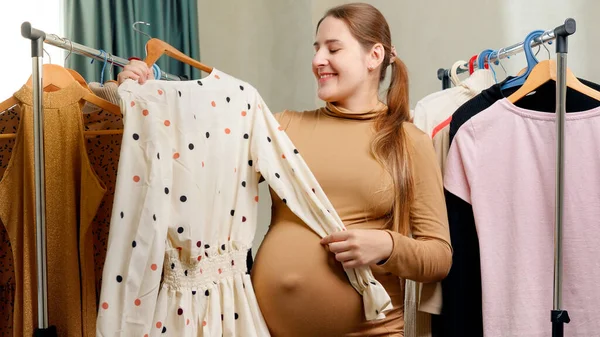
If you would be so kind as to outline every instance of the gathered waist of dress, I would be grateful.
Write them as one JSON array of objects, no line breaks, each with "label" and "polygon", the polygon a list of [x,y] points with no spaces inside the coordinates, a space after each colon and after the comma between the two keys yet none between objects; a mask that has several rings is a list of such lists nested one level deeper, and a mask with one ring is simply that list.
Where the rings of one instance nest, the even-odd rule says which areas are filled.
[{"label": "gathered waist of dress", "polygon": [[167,252],[164,263],[163,286],[174,290],[185,289],[204,289],[218,283],[222,280],[233,277],[236,275],[247,273],[247,267],[246,260],[249,249],[241,249],[239,250],[232,250],[214,255],[200,255],[196,258],[185,259],[188,261],[182,260],[176,252]]}]

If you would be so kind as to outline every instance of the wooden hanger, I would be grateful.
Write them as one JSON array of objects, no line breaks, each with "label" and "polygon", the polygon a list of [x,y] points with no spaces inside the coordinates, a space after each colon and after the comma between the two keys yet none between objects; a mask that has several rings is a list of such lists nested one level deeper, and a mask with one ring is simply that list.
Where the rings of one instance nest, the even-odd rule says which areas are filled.
[{"label": "wooden hanger", "polygon": [[[57,91],[66,88],[76,82],[81,85],[82,80],[87,88],[86,93],[81,99],[99,107],[108,112],[121,116],[120,107],[112,103],[107,101],[92,93],[82,76],[73,70],[69,70],[60,66],[52,64],[43,64],[43,81],[42,85],[43,91],[48,92]],[[122,134],[123,130],[101,130],[97,131],[84,131],[85,136],[92,136],[112,134]],[[19,103],[18,99],[13,96],[0,104],[0,112],[4,112]],[[15,138],[17,134],[11,133],[6,134],[0,134],[0,139]],[[30,76],[25,85],[32,88],[33,84],[33,76]]]},{"label": "wooden hanger", "polygon": [[[74,79],[72,75],[62,67],[50,64],[43,64],[43,82],[42,86],[45,91],[56,91],[66,87],[71,84]],[[0,111],[3,112],[16,105],[19,101],[13,96],[8,99],[0,104]],[[31,88],[33,87],[33,76],[30,76],[26,83],[27,86]]]},{"label": "wooden hanger", "polygon": [[[64,68],[60,66],[53,64],[43,64],[42,69],[43,74],[42,81],[43,79],[42,87],[44,92],[51,92],[60,90],[65,88],[71,85],[75,80],[71,74]],[[32,89],[33,86],[33,76],[30,76],[28,80],[25,85]]]},{"label": "wooden hanger", "polygon": [[65,68],[73,77],[81,86],[87,90],[87,91],[92,92],[84,78],[79,73],[72,69],[66,68]]},{"label": "wooden hanger", "polygon": [[[557,68],[555,60],[545,60],[538,63],[533,69],[525,82],[518,90],[508,97],[508,100],[513,104],[538,88],[550,80],[557,81]],[[593,89],[581,83],[568,67],[567,72],[566,83],[567,87],[579,92],[600,102],[600,92]]]},{"label": "wooden hanger", "polygon": [[[66,88],[74,82],[78,82],[81,86],[81,82],[86,83],[84,88],[87,87],[87,93],[81,98],[84,100],[97,106],[110,113],[121,116],[120,107],[112,103],[107,101],[92,93],[82,76],[73,70],[69,71],[69,70],[61,66],[53,64],[43,64],[43,82],[42,86],[45,92],[51,91],[55,91]],[[33,76],[30,76],[26,84],[27,86],[32,87]],[[74,78],[73,74],[76,74]]]},{"label": "wooden hanger", "polygon": [[0,112],[4,112],[8,110],[13,107],[19,103],[18,99],[13,96],[11,96],[11,97],[4,101],[0,103]]},{"label": "wooden hanger", "polygon": [[213,71],[213,68],[206,65],[198,61],[191,58],[167,43],[163,41],[156,38],[152,38],[147,42],[146,47],[147,55],[145,61],[148,67],[152,67],[161,56],[165,54],[177,60],[192,66],[205,72],[210,73]]}]

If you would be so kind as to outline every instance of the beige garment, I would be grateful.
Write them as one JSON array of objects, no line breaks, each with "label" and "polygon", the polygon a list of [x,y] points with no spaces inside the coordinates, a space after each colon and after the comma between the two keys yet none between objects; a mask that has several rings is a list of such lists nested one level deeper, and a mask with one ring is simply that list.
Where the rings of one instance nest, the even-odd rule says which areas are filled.
[{"label": "beige garment", "polygon": [[448,123],[442,126],[433,136],[433,141],[434,147],[438,161],[441,167],[442,175],[444,174],[446,165],[446,161],[450,146],[450,137],[449,133],[450,129],[450,122],[448,119]]},{"label": "beige garment", "polygon": [[[105,190],[89,164],[83,141],[83,127],[79,102],[86,92],[77,82],[56,92],[43,93],[44,111],[45,175],[47,266],[48,279],[47,290],[49,324],[56,326],[59,336],[94,336],[95,312],[94,265],[90,224]],[[0,183],[0,217],[10,238],[13,256],[16,288],[13,321],[13,332],[15,336],[32,336],[37,323],[36,250],[33,149],[34,145],[33,124],[32,90],[24,85],[14,96],[19,100],[20,122],[10,161]],[[22,197],[15,199],[15,191],[22,191]]]},{"label": "beige garment", "polygon": [[403,325],[404,278],[428,282],[440,280],[450,270],[451,250],[441,175],[429,137],[408,122],[403,125],[413,160],[412,166],[415,182],[415,199],[411,207],[411,227],[415,240],[387,228],[386,220],[393,203],[393,193],[391,189],[391,178],[370,153],[370,145],[374,135],[373,126],[374,118],[388,109],[383,103],[376,111],[361,113],[348,112],[331,105],[315,111],[297,112],[287,111],[278,115],[278,119],[306,161],[346,226],[350,229],[372,229],[385,230],[393,237],[393,252],[385,264],[372,267],[373,274],[387,289],[395,309],[382,321],[365,322],[361,310],[360,300],[348,283],[340,264],[320,245],[318,236],[311,232],[299,219],[286,209],[284,202],[272,194],[273,201],[271,226],[258,252],[253,268],[253,281],[261,309],[273,336],[293,337],[332,336],[402,336]]},{"label": "beige garment", "polygon": [[[118,106],[120,105],[120,98],[118,94],[118,83],[115,81],[109,81],[103,84],[96,82],[91,82],[87,84],[92,93],[105,100]],[[102,109],[92,103],[86,102],[82,110],[84,114],[90,114],[101,111]]]}]

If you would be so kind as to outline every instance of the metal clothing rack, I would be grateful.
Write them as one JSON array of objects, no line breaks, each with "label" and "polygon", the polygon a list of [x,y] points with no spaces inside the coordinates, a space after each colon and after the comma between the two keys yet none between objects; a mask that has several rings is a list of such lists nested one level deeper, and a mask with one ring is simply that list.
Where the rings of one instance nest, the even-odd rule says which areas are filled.
[{"label": "metal clothing rack", "polygon": [[565,139],[566,96],[568,36],[574,34],[576,30],[576,23],[574,19],[568,18],[564,24],[555,28],[553,32],[556,38],[557,69],[556,92],[556,114],[557,136],[556,177],[555,230],[554,237],[554,255],[553,310],[551,311],[552,333],[552,337],[560,337],[564,336],[564,324],[569,323],[570,319],[567,310],[562,309],[562,275],[563,277],[562,244],[563,214],[564,204],[564,177],[565,147],[564,143]]},{"label": "metal clothing rack", "polygon": [[34,168],[35,200],[36,244],[37,266],[37,287],[38,309],[38,329],[35,330],[35,337],[57,337],[56,327],[48,325],[47,304],[47,286],[45,216],[45,198],[44,147],[43,143],[44,137],[42,81],[43,51],[43,44],[46,34],[42,31],[32,28],[30,23],[26,22],[21,25],[21,32],[22,36],[31,40],[32,65],[33,101],[34,116],[33,120],[34,128]]},{"label": "metal clothing rack", "polygon": [[[44,142],[43,101],[42,85],[43,81],[43,50],[44,42],[75,53],[123,67],[130,62],[126,59],[111,55],[102,51],[63,39],[55,35],[50,35],[40,30],[33,28],[29,22],[24,22],[21,26],[21,35],[31,41],[33,95],[34,123],[34,159],[35,209],[36,241],[38,315],[38,327],[35,331],[34,336],[39,337],[57,337],[57,331],[55,326],[49,326],[48,320],[47,287],[46,229],[45,214],[46,216],[45,201]],[[182,80],[179,76],[168,74],[161,70],[161,79],[170,80]]]},{"label": "metal clothing rack", "polygon": [[[123,67],[129,63],[129,60],[113,55],[102,50],[100,50],[76,43],[64,38],[61,38],[54,34],[44,34],[44,42],[51,45],[67,50],[74,53],[88,57],[114,65]],[[161,80],[166,80],[177,81],[182,80],[180,76],[170,74],[161,70]]]},{"label": "metal clothing rack", "polygon": [[[564,200],[565,124],[566,109],[568,37],[576,32],[576,20],[568,18],[565,23],[551,30],[545,32],[531,42],[531,48],[556,39],[557,68],[556,91],[556,124],[557,128],[556,159],[556,185],[554,243],[554,269],[553,292],[553,307],[551,311],[552,337],[564,337],[564,325],[570,322],[568,311],[562,308],[562,286],[563,272],[562,249],[563,219]],[[524,51],[524,43],[520,42],[492,53],[487,61],[491,64],[499,60]],[[442,80],[443,89],[450,88],[450,70],[441,68],[437,73],[438,79]],[[467,63],[457,68],[457,73],[465,73],[470,65]],[[473,67],[478,67],[476,62]]]},{"label": "metal clothing rack", "polygon": [[[524,51],[524,42],[520,42],[500,49],[496,52],[492,53],[487,61],[489,63],[495,63],[501,60],[520,53]],[[556,29],[552,30],[549,30],[533,40],[530,45],[534,47],[557,39]],[[442,81],[442,89],[450,88],[451,83],[450,78],[450,69],[441,68],[437,70],[437,78]],[[468,62],[458,67],[456,73],[460,74],[468,71],[469,67],[469,63]],[[479,68],[476,61],[472,66],[474,70]],[[572,20],[575,22],[573,19],[569,19],[565,22]]]}]

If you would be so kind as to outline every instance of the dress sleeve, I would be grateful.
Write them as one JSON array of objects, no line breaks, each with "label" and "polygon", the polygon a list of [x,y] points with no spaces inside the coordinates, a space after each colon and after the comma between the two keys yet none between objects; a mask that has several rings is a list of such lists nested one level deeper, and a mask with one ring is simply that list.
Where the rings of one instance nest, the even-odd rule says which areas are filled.
[{"label": "dress sleeve", "polygon": [[[282,128],[263,101],[259,94],[255,93],[250,99],[253,122],[251,140],[251,156],[255,170],[261,173],[265,180],[286,205],[307,225],[320,236],[324,237],[332,233],[345,230],[343,223],[300,154]],[[346,269],[346,273],[352,285],[363,297],[366,319],[371,320],[384,318],[386,312],[392,309],[391,299],[383,287],[374,277],[369,267],[363,267],[355,269]]]},{"label": "dress sleeve", "polygon": [[107,255],[103,271],[102,288],[97,323],[97,336],[143,336],[150,331],[162,273],[169,214],[167,190],[171,174],[165,171],[172,169],[168,163],[170,143],[164,139],[170,139],[166,133],[162,116],[167,111],[157,102],[146,102],[124,88],[135,88],[136,84],[125,82],[119,90],[122,99],[121,110],[124,116],[124,128],[108,242]]},{"label": "dress sleeve", "polygon": [[403,278],[425,283],[440,281],[447,275],[451,266],[452,254],[441,172],[439,167],[431,140],[428,135],[420,134],[413,138],[412,155],[412,169],[414,180],[414,199],[410,208],[410,228],[413,238],[409,237],[395,231],[387,230],[393,241],[393,250],[389,258],[381,265],[385,270]]}]

